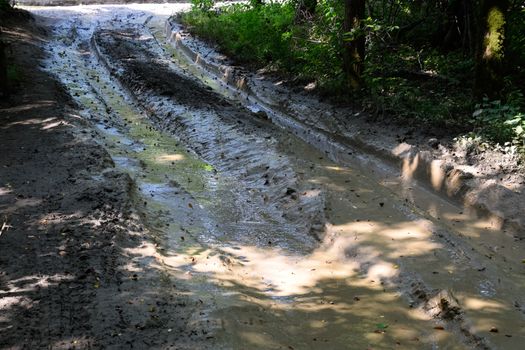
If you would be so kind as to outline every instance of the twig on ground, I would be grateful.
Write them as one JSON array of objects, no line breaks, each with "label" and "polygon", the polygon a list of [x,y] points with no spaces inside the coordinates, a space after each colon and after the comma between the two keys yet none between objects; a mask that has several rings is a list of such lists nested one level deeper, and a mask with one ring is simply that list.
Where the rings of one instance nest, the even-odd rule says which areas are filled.
[{"label": "twig on ground", "polygon": [[4,233],[4,229],[6,231],[10,228],[12,228],[12,226],[7,224],[7,221],[5,221],[2,225],[0,229],[0,236]]}]

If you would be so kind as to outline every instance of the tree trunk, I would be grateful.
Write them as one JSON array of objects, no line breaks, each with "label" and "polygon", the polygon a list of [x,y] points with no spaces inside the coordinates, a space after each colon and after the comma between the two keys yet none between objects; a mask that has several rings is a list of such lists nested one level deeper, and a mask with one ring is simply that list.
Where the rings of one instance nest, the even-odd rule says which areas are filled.
[{"label": "tree trunk", "polygon": [[506,16],[509,4],[508,0],[482,0],[480,8],[478,28],[476,56],[475,83],[474,91],[477,98],[481,98],[486,96],[492,99],[497,98],[501,92],[503,85],[504,60]]},{"label": "tree trunk", "polygon": [[365,53],[365,35],[362,29],[363,20],[365,15],[365,0],[345,0],[343,30],[345,34],[353,31],[356,35],[351,36],[350,40],[346,39],[343,42],[343,67],[347,80],[348,85],[350,89],[355,90],[359,89],[362,85],[361,75],[363,70],[363,64]]}]

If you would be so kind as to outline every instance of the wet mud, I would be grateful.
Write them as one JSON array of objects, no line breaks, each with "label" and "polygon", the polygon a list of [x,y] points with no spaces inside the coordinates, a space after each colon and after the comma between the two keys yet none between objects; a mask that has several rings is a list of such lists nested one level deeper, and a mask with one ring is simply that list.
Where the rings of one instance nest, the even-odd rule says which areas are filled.
[{"label": "wet mud", "polygon": [[[182,344],[199,348],[251,349],[440,348],[518,348],[524,337],[521,287],[525,278],[519,260],[506,265],[500,253],[487,255],[494,232],[490,222],[473,221],[462,209],[419,190],[401,192],[397,182],[380,179],[359,165],[333,163],[327,155],[270,121],[261,113],[253,113],[240,101],[216,89],[217,84],[173,61],[170,52],[153,33],[178,6],[160,8],[135,6],[37,9],[53,29],[54,39],[47,45],[50,55],[44,66],[63,82],[81,110],[81,115],[92,127],[96,140],[107,149],[118,169],[129,174],[135,185],[135,205],[156,246],[142,249],[142,263],[161,266],[164,271],[160,287],[166,286],[166,294],[184,295],[184,308],[166,307],[162,322],[148,324],[155,330],[187,336]],[[428,196],[428,207],[418,209],[407,196]],[[165,326],[182,315],[184,327]],[[519,256],[516,250],[507,256]],[[489,239],[476,240],[483,234]]]}]

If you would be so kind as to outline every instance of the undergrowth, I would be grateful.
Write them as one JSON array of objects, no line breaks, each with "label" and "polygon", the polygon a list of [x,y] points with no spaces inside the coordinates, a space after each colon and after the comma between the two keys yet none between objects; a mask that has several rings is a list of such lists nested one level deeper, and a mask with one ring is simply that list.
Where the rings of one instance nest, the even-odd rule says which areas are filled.
[{"label": "undergrowth", "polygon": [[[362,106],[377,120],[388,119],[418,127],[428,127],[446,134],[459,134],[474,133],[492,142],[524,149],[525,124],[523,95],[515,86],[515,79],[508,84],[507,98],[503,101],[486,101],[477,105],[472,96],[474,61],[462,49],[442,50],[424,41],[424,37],[416,30],[409,40],[395,40],[399,27],[368,18],[365,22],[367,33],[367,51],[364,74],[365,88],[357,93],[350,95],[344,85],[342,66],[342,43],[345,37],[342,32],[342,2],[334,0],[318,0],[315,16],[306,22],[296,21],[296,5],[294,1],[277,2],[233,4],[214,9],[214,0],[193,0],[192,10],[182,14],[178,18],[189,31],[203,39],[217,44],[221,51],[239,62],[256,68],[270,67],[288,75],[291,81],[297,84],[316,83],[318,93],[336,99],[344,98]],[[524,55],[520,43],[525,45],[519,28],[509,34],[515,44],[508,49],[518,58]],[[420,26],[419,31],[426,29]]]},{"label": "undergrowth", "polygon": [[294,24],[295,9],[292,3],[270,3],[263,6],[252,6],[248,4],[231,4],[214,11],[201,11],[208,6],[198,1],[192,11],[182,14],[180,19],[188,28],[191,32],[206,40],[217,43],[223,52],[233,57],[239,62],[261,66],[270,65],[284,72],[290,73],[300,80],[318,79],[326,83],[335,79],[341,72],[333,68],[340,66],[339,53],[334,47],[331,39],[318,27],[310,28]]}]

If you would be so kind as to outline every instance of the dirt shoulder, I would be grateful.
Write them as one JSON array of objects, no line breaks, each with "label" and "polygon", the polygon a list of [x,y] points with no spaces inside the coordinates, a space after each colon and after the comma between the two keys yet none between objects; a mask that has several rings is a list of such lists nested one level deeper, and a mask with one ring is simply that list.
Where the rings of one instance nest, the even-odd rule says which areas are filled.
[{"label": "dirt shoulder", "polygon": [[8,43],[8,59],[20,76],[11,100],[0,104],[0,135],[1,145],[0,170],[0,349],[68,348],[145,347],[150,348],[160,343],[166,349],[178,339],[178,348],[184,348],[186,338],[196,341],[193,329],[188,329],[185,307],[185,298],[167,281],[162,279],[162,268],[154,264],[155,249],[134,207],[133,183],[127,174],[117,171],[108,153],[95,141],[97,135],[75,112],[75,105],[54,78],[38,69],[38,61],[44,57],[41,46],[46,39],[46,31],[23,12],[2,21],[4,41]]},{"label": "dirt shoulder", "polygon": [[389,166],[409,188],[415,183],[464,205],[477,215],[497,221],[502,229],[509,229],[521,237],[525,226],[523,186],[525,182],[525,170],[520,165],[520,156],[501,149],[492,149],[476,140],[465,138],[454,140],[444,131],[420,128],[414,125],[400,125],[390,121],[375,121],[360,108],[335,105],[316,95],[309,87],[287,86],[287,82],[263,71],[250,71],[238,66],[214,48],[193,36],[172,19],[166,25],[166,36],[179,55],[184,55],[215,78],[225,82],[230,90],[239,91],[249,107],[265,112],[269,110],[278,111],[294,122],[278,120],[283,118],[269,115],[271,119],[294,132],[311,144],[319,144],[323,151],[333,153],[332,158],[343,161],[347,154],[362,154],[363,163],[380,173],[382,167]]}]

